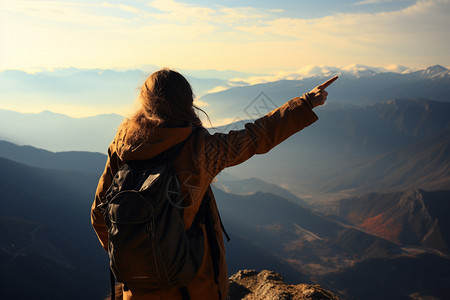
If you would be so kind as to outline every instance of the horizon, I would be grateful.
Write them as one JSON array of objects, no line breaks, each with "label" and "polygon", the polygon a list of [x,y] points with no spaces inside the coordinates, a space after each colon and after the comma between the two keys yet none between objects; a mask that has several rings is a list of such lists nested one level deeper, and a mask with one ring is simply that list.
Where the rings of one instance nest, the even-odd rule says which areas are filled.
[{"label": "horizon", "polygon": [[[25,114],[40,114],[49,112],[77,119],[94,117],[102,115],[118,115],[122,117],[130,116],[137,108],[137,99],[139,87],[150,73],[157,70],[156,66],[145,65],[142,69],[107,69],[59,68],[48,70],[35,70],[31,72],[20,70],[8,70],[0,71],[0,76],[4,76],[4,85],[0,84],[0,94],[2,99],[0,103],[0,110],[10,111]],[[324,66],[309,66],[296,70],[262,74],[241,72],[232,70],[221,71],[217,70],[179,70],[190,81],[196,96],[195,103],[198,107],[208,110],[209,103],[204,101],[202,97],[235,88],[287,80],[302,80],[310,78],[317,78],[317,84],[325,78],[337,75],[349,74],[357,77],[366,72],[383,73],[393,73],[405,75],[431,68],[445,68],[447,73],[450,68],[440,65],[435,65],[422,68],[410,68],[398,65],[393,65],[382,68],[356,64],[342,67]],[[214,120],[214,126],[222,126],[230,123],[228,118]],[[23,82],[28,85],[28,89],[23,91],[14,87],[21,86]],[[210,79],[218,82],[205,89]],[[110,76],[116,73],[109,79],[101,76]],[[303,87],[300,92],[308,92]],[[214,80],[216,75],[222,79]],[[87,79],[82,78],[86,75]]]},{"label": "horizon", "polygon": [[[157,67],[147,65],[140,69],[109,69],[59,68],[47,70],[36,70],[29,72],[22,70],[8,70],[0,71],[0,75],[6,74],[6,85],[0,85],[0,95],[4,94],[0,105],[0,109],[25,114],[40,114],[49,112],[77,119],[113,114],[126,117],[133,113],[137,107],[136,99],[139,85],[145,80],[146,76],[157,69]],[[297,70],[261,74],[240,72],[232,70],[221,71],[217,70],[178,70],[187,77],[188,81],[194,80],[193,89],[196,96],[195,103],[199,108],[207,108],[210,104],[201,100],[203,96],[228,90],[237,87],[241,87],[284,80],[301,80],[309,78],[317,78],[319,83],[320,79],[337,75],[350,74],[355,75],[364,72],[408,74],[436,67],[442,67],[449,70],[446,66],[438,65],[429,66],[424,68],[410,68],[398,65],[393,65],[382,68],[356,64],[342,67],[330,66],[314,66],[310,65]],[[101,80],[101,76],[108,71],[121,75],[121,79],[115,78],[112,84],[115,85],[120,81],[124,85],[114,89],[123,97],[115,95],[114,101],[110,102],[104,88],[98,87],[99,83],[108,90],[108,80]],[[8,87],[8,81],[12,81],[8,76],[8,71],[26,73],[26,78],[17,79],[17,74],[13,75],[13,81],[32,83],[27,92]],[[210,74],[215,74],[222,78],[219,84],[197,93],[196,84],[200,81],[206,81],[215,77]],[[96,83],[92,86],[92,79],[81,83],[79,78],[73,76],[89,72],[98,77]],[[215,120],[215,126],[221,126],[229,123],[228,117],[222,120]],[[68,86],[69,90],[61,90],[54,83],[64,86]],[[89,96],[85,100],[80,102],[79,96]],[[63,99],[56,98],[63,93],[67,96]],[[76,86],[72,86],[73,80]],[[43,84],[44,88],[39,86]]]}]

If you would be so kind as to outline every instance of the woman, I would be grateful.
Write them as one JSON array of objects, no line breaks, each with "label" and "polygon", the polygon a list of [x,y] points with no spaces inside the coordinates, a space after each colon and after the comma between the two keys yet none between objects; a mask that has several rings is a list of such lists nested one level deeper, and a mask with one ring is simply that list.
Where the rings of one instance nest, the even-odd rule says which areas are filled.
[{"label": "woman", "polygon": [[[228,291],[227,271],[222,233],[217,207],[210,185],[212,181],[223,169],[242,163],[253,155],[265,153],[295,133],[319,119],[311,109],[317,106],[324,104],[327,96],[326,87],[336,80],[337,76],[320,85],[301,97],[296,97],[254,122],[246,124],[245,129],[224,134],[218,133],[212,135],[205,129],[195,111],[191,86],[181,74],[168,69],[162,69],[149,76],[142,87],[139,97],[141,106],[132,118],[125,120],[118,129],[116,136],[108,150],[108,158],[104,172],[99,181],[91,214],[91,221],[102,246],[107,250],[108,236],[102,211],[97,206],[105,201],[105,194],[115,174],[126,161],[150,159],[179,143],[187,139],[173,165],[180,180],[185,207],[184,218],[186,229],[189,229],[198,210],[204,194],[208,193],[211,199],[210,203],[220,254],[218,283],[214,279],[213,264],[207,242],[203,260],[195,277],[187,287],[191,300],[204,299],[224,299]],[[180,291],[176,287],[159,290],[133,289],[123,291],[123,299],[181,299]]]}]

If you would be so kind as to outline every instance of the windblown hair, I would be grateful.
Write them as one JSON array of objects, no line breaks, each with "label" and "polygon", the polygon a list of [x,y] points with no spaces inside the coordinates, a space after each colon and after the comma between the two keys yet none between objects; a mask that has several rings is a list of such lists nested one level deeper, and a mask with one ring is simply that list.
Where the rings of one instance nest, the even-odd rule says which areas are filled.
[{"label": "windblown hair", "polygon": [[203,111],[194,105],[194,97],[192,89],[188,81],[179,73],[169,69],[165,68],[151,74],[146,80],[141,89],[139,97],[140,107],[130,119],[126,119],[121,125],[119,130],[126,130],[126,144],[137,144],[141,143],[150,136],[154,129],[158,127],[164,127],[174,123],[186,126],[202,126],[202,123],[195,110]]}]

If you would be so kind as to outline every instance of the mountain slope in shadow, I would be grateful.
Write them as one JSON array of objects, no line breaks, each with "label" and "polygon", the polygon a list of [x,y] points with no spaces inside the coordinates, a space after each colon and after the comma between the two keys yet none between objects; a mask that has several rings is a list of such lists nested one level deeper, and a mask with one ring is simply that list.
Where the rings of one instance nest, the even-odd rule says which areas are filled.
[{"label": "mountain slope in shadow", "polygon": [[[406,245],[388,240],[377,234],[372,234],[365,228],[360,229],[347,222],[334,221],[272,194],[258,192],[251,195],[236,195],[225,193],[216,188],[215,193],[224,223],[233,240],[235,234],[269,253],[298,271],[302,282],[318,283],[325,288],[335,291],[344,299],[411,299],[411,297],[434,297],[438,299],[445,299],[444,295],[450,291],[446,283],[450,261],[450,256],[426,247]],[[257,269],[265,262],[260,263],[256,260],[249,260],[248,268]],[[427,220],[418,218],[414,226],[427,227]],[[432,209],[440,210],[442,215],[448,214],[448,209],[444,212],[442,206],[436,206]],[[229,261],[236,260],[235,253],[229,253],[228,257]],[[294,282],[297,280],[287,277],[289,281]],[[395,232],[395,227],[387,227]],[[443,222],[442,226],[449,225]],[[439,201],[444,202],[444,197]]]},{"label": "mountain slope in shadow", "polygon": [[321,189],[330,192],[349,189],[361,192],[377,191],[400,190],[417,187],[430,190],[447,189],[450,185],[450,130],[448,130],[428,139],[394,150],[369,160],[363,161],[360,164],[349,169],[345,167],[337,169],[330,173],[329,179],[320,181]]},{"label": "mountain slope in shadow", "polygon": [[107,156],[104,154],[94,152],[78,151],[58,152],[54,152],[29,146],[21,146],[5,141],[0,141],[0,157],[12,160],[23,164],[46,169],[73,170],[98,175],[102,172],[106,162]]},{"label": "mountain slope in shadow", "polygon": [[336,107],[331,105],[318,112],[320,120],[296,134],[263,156],[256,155],[242,165],[227,170],[242,179],[256,176],[262,180],[282,186],[309,203],[308,198],[325,193],[331,197],[338,192],[353,193],[364,193],[394,188],[403,189],[413,187],[428,189],[443,189],[449,183],[448,170],[448,150],[450,123],[450,103],[418,99],[402,100],[398,99],[364,107]]},{"label": "mountain slope in shadow", "polygon": [[360,227],[367,231],[399,244],[406,245],[413,245],[426,247],[438,250],[443,252],[449,254],[450,244],[450,218],[448,217],[450,212],[450,191],[443,191],[427,192],[423,190],[415,189],[410,191],[391,193],[373,193],[362,196],[342,199],[339,203],[339,211],[338,215],[356,226]]},{"label": "mountain slope in shadow", "polygon": [[237,195],[226,193],[216,188],[214,189],[224,224],[231,233],[236,232],[239,236],[243,237],[272,254],[291,264],[294,268],[312,277],[346,268],[359,261],[369,259],[390,257],[396,255],[400,255],[405,252],[394,243],[324,217],[285,199],[272,194],[259,192],[251,195]]},{"label": "mountain slope in shadow", "polygon": [[2,297],[9,299],[99,299],[105,293],[94,283],[98,281],[98,275],[80,267],[86,263],[83,259],[82,248],[72,240],[71,236],[53,226],[21,219],[0,216],[0,267],[2,271],[0,275],[0,281],[2,285]]},{"label": "mountain slope in shadow", "polygon": [[[2,240],[2,249],[7,249],[19,239],[24,243],[27,255],[23,257],[18,255],[19,260],[15,259],[10,263],[12,253],[17,252],[3,253],[3,261],[14,275],[16,282],[25,282],[29,280],[28,273],[38,276],[40,269],[50,268],[54,271],[45,273],[46,281],[40,282],[36,288],[40,291],[47,289],[59,294],[64,294],[54,286],[54,282],[59,282],[57,277],[62,274],[66,274],[65,279],[74,286],[83,286],[94,295],[99,295],[107,285],[108,279],[108,265],[104,251],[99,244],[96,236],[90,224],[90,208],[95,190],[98,177],[92,174],[73,171],[49,170],[27,166],[0,157],[0,169],[4,170],[0,175],[0,189],[2,193],[0,200],[0,217],[7,218],[2,227],[2,232],[10,232],[7,239]],[[90,274],[88,283],[81,274]],[[64,257],[68,255],[68,259],[58,259],[59,253]],[[65,294],[67,298],[74,299],[77,297]],[[39,237],[38,242],[34,243],[33,237]],[[30,285],[34,286],[33,279]]]},{"label": "mountain slope in shadow", "polygon": [[272,184],[255,177],[250,178],[237,180],[225,180],[219,179],[219,181],[213,184],[218,188],[229,193],[242,195],[251,194],[258,192],[269,193],[279,196],[302,206],[307,206],[307,203],[302,199],[293,194],[289,191],[275,184]]}]

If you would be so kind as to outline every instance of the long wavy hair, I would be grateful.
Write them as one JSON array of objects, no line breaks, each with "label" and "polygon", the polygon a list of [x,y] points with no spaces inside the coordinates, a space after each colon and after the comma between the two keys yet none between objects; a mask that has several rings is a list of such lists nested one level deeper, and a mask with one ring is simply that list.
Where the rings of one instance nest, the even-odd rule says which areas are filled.
[{"label": "long wavy hair", "polygon": [[185,126],[202,126],[202,122],[195,110],[201,111],[207,115],[204,111],[194,105],[194,96],[191,85],[180,73],[169,69],[165,68],[151,74],[146,80],[141,89],[138,99],[140,103],[140,107],[131,118],[125,120],[118,129],[121,130],[126,130],[126,144],[132,144],[141,143],[151,135],[155,128],[160,127],[172,126],[174,124]]}]

